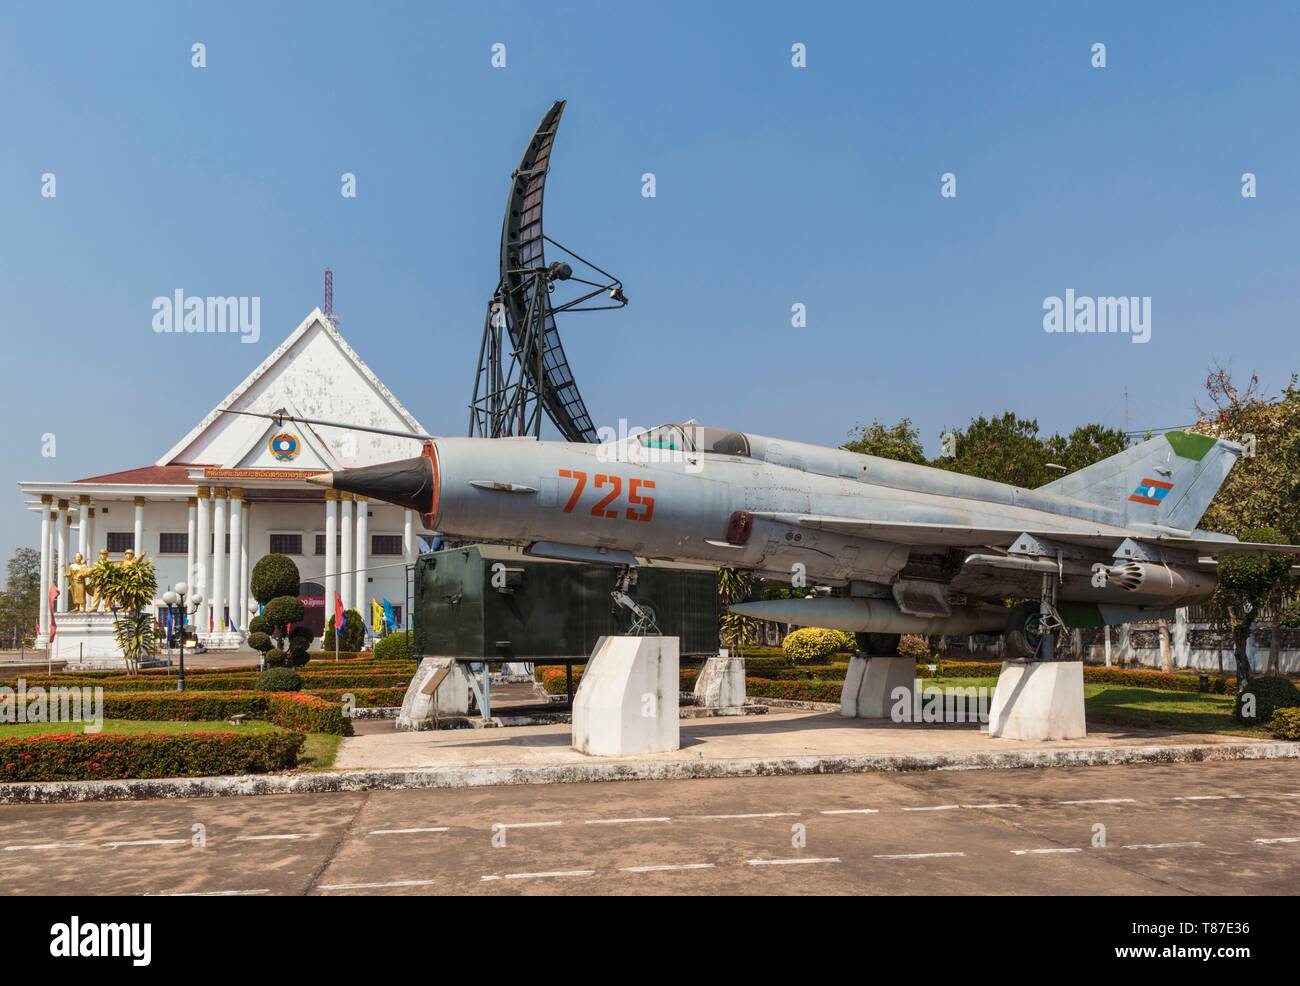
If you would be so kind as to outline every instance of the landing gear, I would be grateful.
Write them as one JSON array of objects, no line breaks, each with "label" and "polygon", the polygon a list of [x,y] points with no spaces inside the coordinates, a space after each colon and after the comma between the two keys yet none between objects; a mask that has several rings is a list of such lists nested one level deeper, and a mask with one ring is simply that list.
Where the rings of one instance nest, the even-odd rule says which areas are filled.
[{"label": "landing gear", "polygon": [[1005,632],[1006,654],[1009,659],[1020,660],[1053,661],[1055,657],[1056,647],[1064,624],[1055,608],[1055,582],[1051,576],[1044,575],[1042,597],[1039,602],[1028,601],[1017,604],[1008,615]]},{"label": "landing gear", "polygon": [[898,649],[901,638],[900,634],[858,632],[855,636],[858,649],[864,654],[870,656],[894,656],[898,654]]},{"label": "landing gear", "polygon": [[611,597],[615,605],[629,610],[630,626],[628,632],[629,636],[657,635],[661,634],[653,611],[637,603],[630,594],[637,581],[636,571],[629,567],[623,567],[618,569]]}]

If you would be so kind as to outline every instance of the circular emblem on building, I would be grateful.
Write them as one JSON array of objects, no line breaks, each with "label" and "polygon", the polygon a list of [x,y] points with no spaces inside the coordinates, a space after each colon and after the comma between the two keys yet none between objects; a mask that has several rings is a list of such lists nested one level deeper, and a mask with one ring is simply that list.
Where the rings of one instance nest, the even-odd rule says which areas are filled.
[{"label": "circular emblem on building", "polygon": [[291,461],[296,458],[300,451],[300,442],[297,436],[291,433],[283,432],[273,436],[270,440],[268,448],[277,461],[284,462]]}]

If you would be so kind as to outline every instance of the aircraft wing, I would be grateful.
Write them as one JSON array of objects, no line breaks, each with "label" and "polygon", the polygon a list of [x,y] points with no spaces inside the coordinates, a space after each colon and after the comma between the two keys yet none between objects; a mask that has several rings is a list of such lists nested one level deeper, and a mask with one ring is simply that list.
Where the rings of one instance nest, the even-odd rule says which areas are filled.
[{"label": "aircraft wing", "polygon": [[769,512],[755,512],[755,516],[790,525],[915,546],[951,546],[955,547],[1010,546],[1023,534],[1078,545],[1113,550],[1126,539],[1198,553],[1205,556],[1257,553],[1300,555],[1300,545],[1282,545],[1144,533],[1081,522],[1077,528],[1065,530],[987,527],[915,522],[880,521],[836,516]]}]

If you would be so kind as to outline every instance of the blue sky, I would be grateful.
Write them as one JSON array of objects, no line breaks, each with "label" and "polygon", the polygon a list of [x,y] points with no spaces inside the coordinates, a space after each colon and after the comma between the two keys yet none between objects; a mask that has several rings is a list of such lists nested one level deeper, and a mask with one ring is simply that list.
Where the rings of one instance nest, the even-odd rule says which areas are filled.
[{"label": "blue sky", "polygon": [[[1217,360],[1277,390],[1300,365],[1296,343],[1300,62],[1293,53],[1300,17],[1284,5],[991,3],[263,4],[9,5],[0,17],[0,309],[7,345],[0,482],[12,491],[0,518],[0,553],[36,541],[36,523],[20,509],[19,479],[70,479],[154,462],[320,302],[322,269],[332,266],[342,333],[403,402],[435,433],[463,434],[484,304],[496,282],[496,247],[510,172],[531,129],[554,98],[568,99],[547,194],[547,232],[622,276],[632,305],[610,316],[580,316],[563,329],[578,381],[597,425],[696,419],[781,436],[837,445],[855,423],[911,416],[934,453],[943,427],[1010,408],[1056,430],[1093,420],[1123,426],[1127,388],[1132,428],[1189,422],[1207,369]],[[229,336],[154,334],[151,300],[174,292],[261,297],[262,341],[248,346]],[[1044,333],[1042,300],[1071,288],[1081,295],[1151,296],[1152,340]],[[341,173],[357,175],[357,198],[340,196]],[[957,198],[939,196],[943,173],[957,175]],[[1257,174],[1258,197],[1239,194],[1245,171]],[[207,68],[190,67],[193,43],[206,44]],[[807,45],[807,68],[790,66],[793,43]],[[57,175],[57,198],[40,196],[43,173]],[[43,434],[57,435],[57,458],[40,457]],[[493,43],[506,43],[507,67],[490,66]],[[790,326],[792,304],[807,305],[807,327]],[[1094,42],[1107,45],[1105,69],[1089,64]],[[656,174],[657,197],[641,196],[642,173]]]}]

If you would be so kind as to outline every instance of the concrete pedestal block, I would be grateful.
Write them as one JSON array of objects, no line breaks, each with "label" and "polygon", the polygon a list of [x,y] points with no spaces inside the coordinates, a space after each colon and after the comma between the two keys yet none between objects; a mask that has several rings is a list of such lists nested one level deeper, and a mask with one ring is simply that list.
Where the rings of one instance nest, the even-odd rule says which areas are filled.
[{"label": "concrete pedestal block", "polygon": [[109,612],[68,612],[55,614],[57,628],[54,641],[51,647],[51,658],[67,661],[70,665],[101,668],[124,668],[126,664],[121,648],[117,642],[114,616]]},{"label": "concrete pedestal block", "polygon": [[[451,658],[436,658],[423,658],[406,692],[395,726],[400,730],[419,730],[435,728],[435,716],[468,716],[470,699],[470,681],[468,673],[461,663]],[[438,676],[446,674],[430,695],[426,688]]]},{"label": "concrete pedestal block", "polygon": [[744,707],[746,700],[745,669],[743,657],[724,655],[707,658],[694,685],[695,706],[705,708],[735,708]]},{"label": "concrete pedestal block", "polygon": [[1080,738],[1086,735],[1082,662],[1053,661],[1049,662],[1007,661],[1003,665],[989,711],[989,736],[1036,741]]},{"label": "concrete pedestal block", "polygon": [[896,692],[901,688],[906,690],[905,702],[910,707],[915,686],[916,663],[912,658],[875,656],[869,657],[859,654],[852,656],[841,694],[841,716],[859,718],[889,718],[900,697]]},{"label": "concrete pedestal block", "polygon": [[572,717],[572,749],[595,756],[622,756],[679,750],[680,743],[679,694],[679,638],[658,636],[605,636],[597,642],[574,697]]}]

